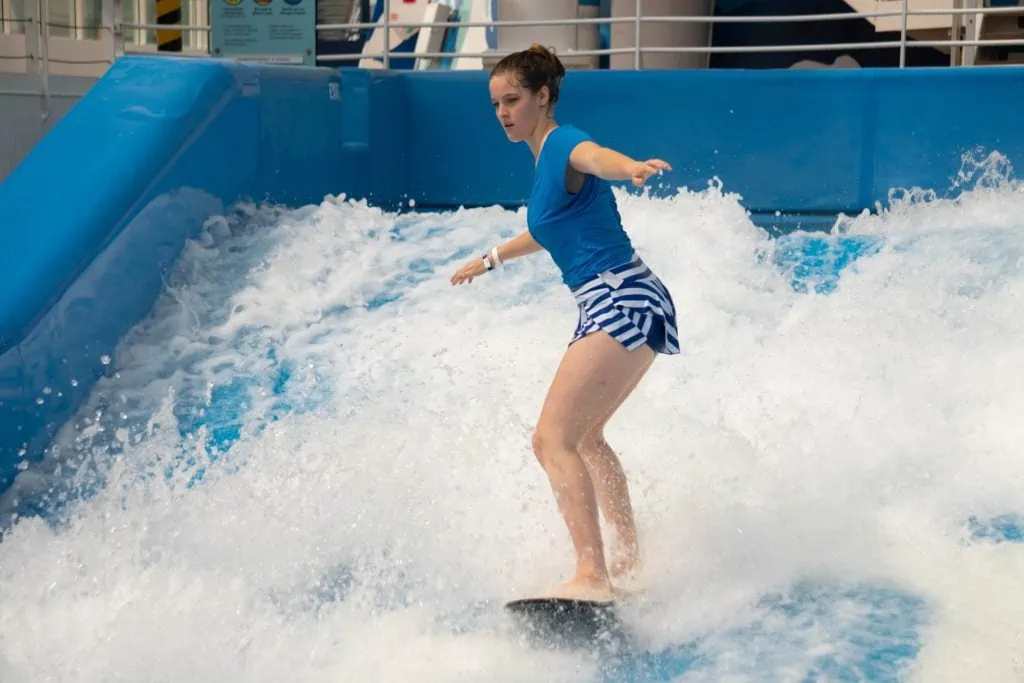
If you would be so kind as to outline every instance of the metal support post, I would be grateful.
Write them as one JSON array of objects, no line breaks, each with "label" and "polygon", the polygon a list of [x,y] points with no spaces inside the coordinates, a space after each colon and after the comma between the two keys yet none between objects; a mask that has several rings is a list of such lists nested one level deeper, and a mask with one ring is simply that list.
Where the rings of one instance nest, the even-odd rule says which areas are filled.
[{"label": "metal support post", "polygon": [[390,0],[384,0],[384,27],[383,68],[387,70],[390,66],[390,53],[391,49],[390,42],[390,14],[391,16]]},{"label": "metal support post", "polygon": [[[182,0],[156,0],[157,24],[161,26],[181,26],[181,14]],[[159,52],[181,52],[183,43],[181,29],[157,29],[157,44]]]},{"label": "metal support post", "polygon": [[634,60],[634,70],[641,70],[641,50],[640,46],[641,38],[641,17],[642,9],[641,4],[642,0],[635,0],[635,15]]},{"label": "metal support post", "polygon": [[908,28],[908,8],[909,0],[903,0],[902,5],[902,22],[900,42],[900,68],[904,68],[906,63],[906,48]]}]

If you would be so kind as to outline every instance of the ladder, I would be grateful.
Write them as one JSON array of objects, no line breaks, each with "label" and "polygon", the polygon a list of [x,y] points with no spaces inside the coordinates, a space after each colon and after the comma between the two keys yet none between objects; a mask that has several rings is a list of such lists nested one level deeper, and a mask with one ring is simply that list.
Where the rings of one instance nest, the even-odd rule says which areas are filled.
[{"label": "ladder", "polygon": [[[358,0],[320,0],[316,1],[317,24],[333,24],[354,23],[358,21],[359,4]],[[319,37],[324,40],[341,41],[351,39],[351,31],[341,30],[325,30],[320,32]]]},{"label": "ladder", "polygon": [[[908,16],[907,25],[908,40],[994,39],[1024,39],[1024,0],[906,0],[910,10],[968,9],[982,7],[1021,7],[1020,13],[988,15],[974,13],[913,15]],[[976,46],[941,47],[935,48],[950,55],[952,65],[1024,63],[1024,46],[1000,47]],[[903,0],[845,0],[846,4],[858,12],[896,12],[894,16],[865,18],[880,33],[899,34],[902,30],[902,17],[899,13],[903,6]]]},{"label": "ladder", "polygon": [[[1002,1],[994,0],[986,0],[985,7],[1018,7],[1020,11],[1005,14],[991,15],[981,15],[978,19],[978,27],[977,36],[979,40],[1024,40],[1024,3],[1019,0]],[[1024,64],[1024,44],[1012,46],[977,46],[974,63],[980,65],[999,65]]]}]

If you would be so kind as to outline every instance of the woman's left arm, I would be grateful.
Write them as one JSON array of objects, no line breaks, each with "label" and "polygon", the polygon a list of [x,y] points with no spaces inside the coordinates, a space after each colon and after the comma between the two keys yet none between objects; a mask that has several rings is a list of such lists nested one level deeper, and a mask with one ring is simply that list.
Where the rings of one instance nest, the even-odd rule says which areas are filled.
[{"label": "woman's left arm", "polygon": [[649,159],[645,161],[637,161],[612,149],[602,146],[590,141],[584,141],[577,145],[570,155],[569,161],[573,168],[582,173],[595,175],[606,180],[632,180],[634,185],[639,186],[650,176],[660,171],[671,170],[671,166],[660,159]]}]

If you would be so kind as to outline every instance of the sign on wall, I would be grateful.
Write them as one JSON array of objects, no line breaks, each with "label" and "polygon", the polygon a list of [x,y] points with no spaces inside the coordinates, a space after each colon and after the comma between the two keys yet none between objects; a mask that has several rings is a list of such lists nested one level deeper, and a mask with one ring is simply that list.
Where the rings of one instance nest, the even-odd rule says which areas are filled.
[{"label": "sign on wall", "polygon": [[210,0],[210,48],[213,56],[268,63],[315,65],[316,30],[316,0]]}]

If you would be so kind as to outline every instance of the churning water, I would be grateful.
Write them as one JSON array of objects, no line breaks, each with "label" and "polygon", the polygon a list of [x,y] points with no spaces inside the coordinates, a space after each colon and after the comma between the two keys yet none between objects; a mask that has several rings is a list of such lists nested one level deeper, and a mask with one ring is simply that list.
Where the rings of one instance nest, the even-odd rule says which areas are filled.
[{"label": "churning water", "polygon": [[501,614],[501,603],[567,577],[572,553],[545,478],[530,450],[530,434],[549,381],[576,321],[574,305],[546,254],[532,255],[457,289],[447,279],[465,260],[525,229],[525,214],[496,208],[394,215],[336,198],[295,210],[249,207],[212,221],[190,245],[151,316],[126,338],[90,402],[62,433],[48,461],[25,472],[1,501],[10,518],[0,550],[0,678],[7,683],[50,680],[195,682],[442,681],[1020,681],[1024,676],[1024,545],[1021,539],[1024,483],[1024,342],[1024,187],[990,164],[963,178],[951,197],[908,191],[870,215],[843,218],[832,232],[772,238],[752,224],[739,199],[716,185],[664,199],[620,195],[620,208],[637,249],[669,286],[679,309],[683,355],[661,359],[606,430],[630,477],[647,566],[646,590],[622,612],[635,640],[628,650],[601,654],[542,647],[525,641]]}]

